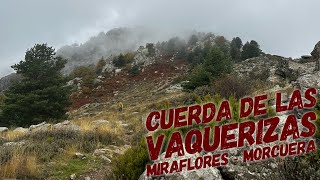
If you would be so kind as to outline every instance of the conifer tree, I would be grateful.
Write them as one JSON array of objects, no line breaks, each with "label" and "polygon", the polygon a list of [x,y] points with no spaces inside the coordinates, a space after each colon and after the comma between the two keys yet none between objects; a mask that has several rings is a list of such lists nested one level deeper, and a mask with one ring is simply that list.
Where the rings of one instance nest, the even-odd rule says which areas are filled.
[{"label": "conifer tree", "polygon": [[28,50],[25,55],[25,59],[14,65],[12,67],[17,73],[23,76],[23,80],[20,82],[14,85],[7,91],[5,93],[6,98],[2,107],[1,106],[2,111],[0,117],[0,125],[9,126],[27,126],[45,121],[56,121],[66,117],[67,108],[70,104],[69,98],[71,91],[70,87],[66,86],[67,79],[61,74],[61,71],[64,67],[67,61],[61,57],[55,56],[55,50],[46,44],[36,44],[35,46]]}]

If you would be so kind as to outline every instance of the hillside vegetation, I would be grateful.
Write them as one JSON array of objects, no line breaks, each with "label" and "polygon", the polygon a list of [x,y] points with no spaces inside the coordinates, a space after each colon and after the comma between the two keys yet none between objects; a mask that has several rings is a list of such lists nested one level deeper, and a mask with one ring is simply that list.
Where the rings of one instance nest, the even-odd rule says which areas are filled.
[{"label": "hillside vegetation", "polygon": [[[135,47],[115,52],[108,46],[108,53],[103,48],[89,52],[89,43],[96,42],[95,38],[82,45],[74,47],[65,47],[59,50],[56,57],[54,49],[45,44],[36,45],[27,52],[25,59],[13,67],[23,80],[13,84],[2,93],[0,101],[1,105],[0,150],[0,178],[36,179],[146,179],[144,175],[145,165],[150,162],[144,136],[148,133],[145,128],[145,120],[148,113],[155,110],[168,109],[179,106],[212,102],[219,104],[224,98],[229,100],[235,113],[239,106],[236,102],[242,97],[264,93],[271,94],[280,91],[288,96],[297,88],[304,90],[309,87],[316,87],[319,93],[320,71],[314,71],[317,58],[307,62],[268,54],[261,50],[259,44],[253,40],[244,44],[238,36],[229,41],[224,36],[216,36],[211,33],[195,33],[186,39],[175,37],[163,42],[140,44],[133,43]],[[250,165],[232,164],[228,167],[209,169],[222,179],[267,179],[271,177],[275,179],[302,179],[306,177],[316,177],[320,174],[319,154],[286,158],[260,162]],[[187,173],[178,177],[184,179],[210,179],[211,176]],[[268,117],[274,116],[274,97],[270,96],[268,107]],[[107,33],[98,35],[107,38],[93,46],[100,47],[112,37]],[[67,75],[62,75],[61,71],[73,63]],[[233,122],[240,122],[244,120],[234,113]],[[189,129],[179,129],[183,134]],[[168,137],[172,131],[164,132]],[[104,56],[112,51],[114,55]],[[119,38],[126,39],[120,33]],[[319,112],[319,103],[315,108]],[[177,179],[176,175],[168,178]],[[315,138],[320,138],[318,132]]]}]

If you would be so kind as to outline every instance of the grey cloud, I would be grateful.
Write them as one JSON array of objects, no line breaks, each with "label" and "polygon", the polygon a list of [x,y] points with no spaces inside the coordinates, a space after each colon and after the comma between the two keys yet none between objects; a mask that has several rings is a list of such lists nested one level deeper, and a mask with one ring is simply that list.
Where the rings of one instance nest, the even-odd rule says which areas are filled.
[{"label": "grey cloud", "polygon": [[239,36],[244,40],[254,39],[258,41],[265,52],[285,56],[298,57],[303,54],[309,54],[316,42],[320,40],[320,34],[318,30],[320,26],[318,22],[320,1],[314,0],[240,0],[200,0],[196,1],[172,0],[151,1],[147,0],[132,0],[128,1],[120,0],[107,1],[99,0],[94,1],[84,0],[30,0],[26,1],[18,0],[1,0],[0,5],[0,76],[9,72],[10,66],[23,58],[25,51],[36,43],[45,42],[57,48],[67,44],[84,42],[91,36],[96,35],[101,31],[106,31],[118,27],[131,27],[142,26],[156,29],[160,32],[172,33],[192,30],[211,32],[223,35],[230,39],[235,36]]}]

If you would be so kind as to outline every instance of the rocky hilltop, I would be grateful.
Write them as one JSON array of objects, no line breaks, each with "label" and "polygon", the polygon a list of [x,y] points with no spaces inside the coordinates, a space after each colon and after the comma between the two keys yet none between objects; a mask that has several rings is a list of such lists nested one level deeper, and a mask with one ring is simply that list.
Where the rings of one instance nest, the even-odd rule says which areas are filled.
[{"label": "rocky hilltop", "polygon": [[57,55],[62,56],[69,60],[64,70],[65,73],[70,73],[75,67],[79,66],[95,64],[103,57],[108,57],[112,55],[116,55],[137,50],[139,46],[148,42],[154,42],[161,38],[154,35],[151,30],[143,28],[116,28],[112,29],[106,33],[102,32],[96,36],[91,38],[86,42],[82,44],[78,44],[68,45],[61,48],[57,50]]}]

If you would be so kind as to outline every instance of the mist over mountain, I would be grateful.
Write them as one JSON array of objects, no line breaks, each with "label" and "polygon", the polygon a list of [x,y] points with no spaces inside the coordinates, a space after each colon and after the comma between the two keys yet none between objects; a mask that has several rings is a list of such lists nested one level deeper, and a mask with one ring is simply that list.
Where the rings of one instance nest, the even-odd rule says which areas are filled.
[{"label": "mist over mountain", "polygon": [[[82,44],[78,44],[66,45],[57,50],[57,55],[64,57],[68,60],[67,64],[64,70],[64,73],[69,73],[74,67],[81,66],[85,66],[95,64],[98,60],[102,58],[106,58],[110,56],[137,50],[141,46],[145,46],[146,43],[155,43],[159,41],[163,41],[168,40],[169,36],[174,36],[174,33],[164,32],[157,32],[157,30],[139,27],[133,28],[128,28],[125,27],[121,28],[116,28],[112,29],[107,32],[101,32],[97,35],[92,37],[87,41]],[[192,32],[183,32],[178,35],[183,38],[189,36]]]}]

